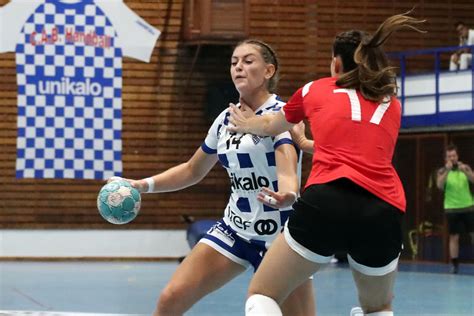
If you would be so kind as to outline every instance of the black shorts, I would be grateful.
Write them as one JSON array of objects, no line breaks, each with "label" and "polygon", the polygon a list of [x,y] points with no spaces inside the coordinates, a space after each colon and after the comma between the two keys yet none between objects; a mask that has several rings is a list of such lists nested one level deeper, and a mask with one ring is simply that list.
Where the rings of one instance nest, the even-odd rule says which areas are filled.
[{"label": "black shorts", "polygon": [[311,252],[309,256],[316,262],[325,263],[337,252],[344,252],[348,253],[349,262],[370,268],[380,268],[395,269],[402,247],[402,239],[401,222],[403,214],[400,210],[347,179],[339,179],[328,183],[312,185],[305,190],[301,197],[293,206],[295,210],[289,218],[286,231],[290,236],[286,235],[287,241],[292,238],[298,244]]},{"label": "black shorts", "polygon": [[446,213],[448,224],[450,234],[460,234],[464,232],[470,233],[474,231],[474,211],[467,211],[469,212],[464,212]]}]

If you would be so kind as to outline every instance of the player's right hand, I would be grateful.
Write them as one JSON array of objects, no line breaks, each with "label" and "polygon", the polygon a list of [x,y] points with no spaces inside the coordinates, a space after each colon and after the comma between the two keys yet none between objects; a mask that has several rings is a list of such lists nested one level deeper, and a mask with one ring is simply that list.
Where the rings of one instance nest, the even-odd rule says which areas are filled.
[{"label": "player's right hand", "polygon": [[297,195],[293,192],[275,192],[270,189],[264,186],[261,191],[258,193],[257,198],[258,201],[268,206],[275,208],[285,208],[291,206],[296,201]]},{"label": "player's right hand", "polygon": [[107,183],[109,183],[114,181],[121,180],[126,181],[130,183],[132,187],[136,188],[140,193],[147,191],[147,185],[146,181],[142,180],[137,180],[119,177],[118,176],[114,176],[107,179]]}]

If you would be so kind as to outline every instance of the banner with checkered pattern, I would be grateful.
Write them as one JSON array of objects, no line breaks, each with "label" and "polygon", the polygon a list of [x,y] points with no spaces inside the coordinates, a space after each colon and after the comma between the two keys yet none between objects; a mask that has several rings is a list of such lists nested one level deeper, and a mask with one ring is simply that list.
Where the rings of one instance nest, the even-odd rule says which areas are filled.
[{"label": "banner with checkered pattern", "polygon": [[16,178],[52,178],[105,179],[122,173],[122,57],[127,56],[148,62],[160,32],[138,16],[125,5],[122,0],[33,0],[15,0],[0,8],[0,52],[16,51],[18,95],[18,124]]}]

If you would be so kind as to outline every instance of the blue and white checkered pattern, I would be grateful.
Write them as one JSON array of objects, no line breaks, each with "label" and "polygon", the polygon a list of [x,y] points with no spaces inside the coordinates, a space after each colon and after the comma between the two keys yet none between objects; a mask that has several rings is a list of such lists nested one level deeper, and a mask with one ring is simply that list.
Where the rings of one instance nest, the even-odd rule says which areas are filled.
[{"label": "blue and white checkered pattern", "polygon": [[84,0],[76,4],[65,4],[55,0],[46,0],[28,19],[21,32],[22,40],[17,44],[16,53],[18,79],[18,128],[16,178],[66,178],[103,179],[122,173],[122,143],[121,139],[122,121],[122,49],[115,46],[116,32],[103,11],[90,0]]},{"label": "blue and white checkered pattern", "polygon": [[[232,192],[224,214],[224,222],[241,236],[248,240],[257,240],[270,243],[280,231],[290,214],[290,210],[281,210],[265,206],[257,200],[257,195],[264,186],[278,192],[278,181],[275,154],[275,149],[284,144],[293,144],[290,133],[286,132],[274,137],[261,137],[249,134],[235,134],[227,131],[229,113],[226,109],[217,118],[212,125],[204,142],[201,147],[207,154],[217,154],[219,160],[228,173],[230,178]],[[272,95],[255,113],[258,115],[275,112],[280,110],[284,103],[278,99],[276,95]],[[299,171],[301,167],[301,160],[299,160]]]}]

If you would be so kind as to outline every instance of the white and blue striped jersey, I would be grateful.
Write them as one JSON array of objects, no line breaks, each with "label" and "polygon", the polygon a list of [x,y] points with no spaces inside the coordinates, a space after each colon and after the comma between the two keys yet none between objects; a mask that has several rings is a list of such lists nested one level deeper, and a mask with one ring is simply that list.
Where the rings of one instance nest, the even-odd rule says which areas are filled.
[{"label": "white and blue striped jersey", "polygon": [[122,0],[14,0],[0,8],[0,53],[14,51],[16,55],[18,92],[18,128],[16,174],[17,178],[54,178],[103,179],[122,174],[122,57],[127,56],[148,62],[160,33],[126,6]]},{"label": "white and blue striped jersey", "polygon": [[[270,244],[281,230],[290,213],[291,209],[274,209],[263,204],[257,200],[257,195],[263,186],[278,192],[278,183],[275,156],[275,149],[279,146],[285,144],[293,144],[290,133],[285,132],[275,137],[262,137],[250,134],[231,133],[227,130],[229,113],[227,108],[215,119],[201,148],[208,154],[217,154],[220,162],[227,171],[230,178],[231,190],[229,201],[225,209],[224,218],[225,223],[233,229],[241,237],[252,242]],[[259,115],[278,112],[285,103],[278,99],[277,95],[272,95],[255,113]],[[298,159],[298,171],[300,169],[302,159]]]}]

